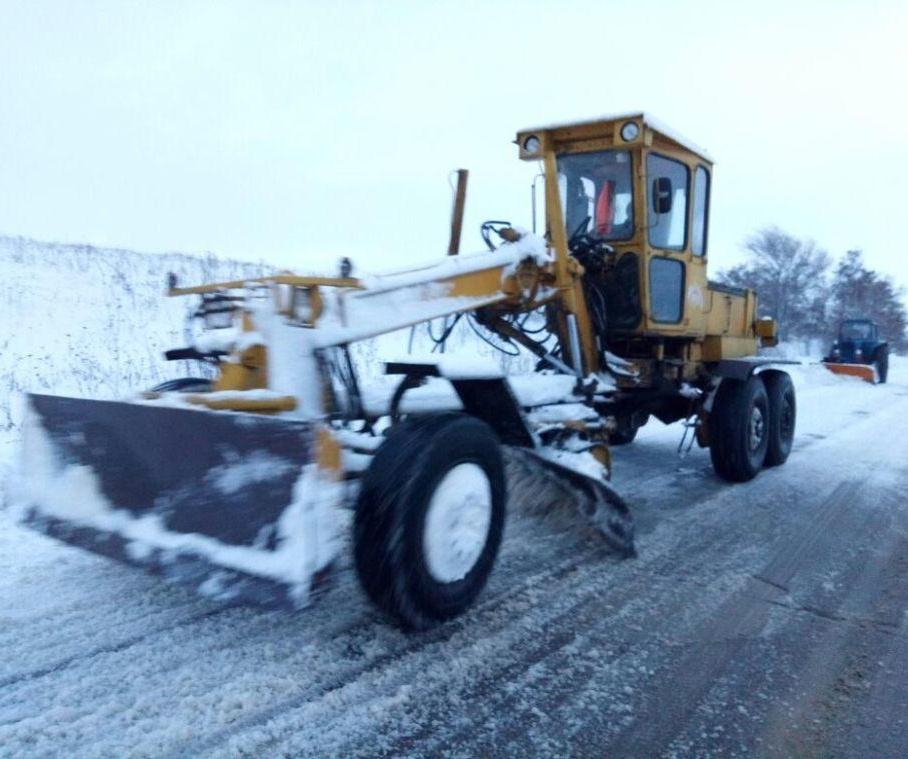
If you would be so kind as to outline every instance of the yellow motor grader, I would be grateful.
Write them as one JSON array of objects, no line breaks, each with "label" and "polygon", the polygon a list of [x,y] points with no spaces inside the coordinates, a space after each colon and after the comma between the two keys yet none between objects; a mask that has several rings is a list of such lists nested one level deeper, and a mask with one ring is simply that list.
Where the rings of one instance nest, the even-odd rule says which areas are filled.
[{"label": "yellow motor grader", "polygon": [[[716,473],[728,481],[745,481],[789,456],[795,427],[795,396],[790,377],[756,350],[776,340],[773,320],[756,318],[756,293],[708,282],[706,269],[712,162],[705,152],[643,113],[523,130],[516,135],[521,159],[539,163],[544,181],[545,230],[539,235],[504,222],[487,222],[481,229],[490,251],[457,255],[466,182],[459,186],[449,254],[435,263],[382,276],[355,277],[347,260],[337,277],[274,275],[259,279],[184,287],[171,280],[169,295],[197,297],[200,333],[188,347],[168,351],[168,359],[199,359],[217,367],[215,380],[175,380],[128,402],[30,395],[17,502],[23,521],[54,536],[192,582],[210,596],[306,604],[351,534],[357,574],[369,598],[406,627],[421,628],[452,617],[469,607],[486,582],[500,547],[508,492],[502,450],[506,447],[528,473],[562,486],[616,551],[634,555],[633,524],[629,508],[607,483],[611,445],[628,443],[651,415],[666,423],[683,420],[700,445],[709,448]],[[496,362],[437,353],[387,362],[395,386],[383,395],[365,388],[350,349],[354,342],[443,319],[442,342],[459,319],[498,342],[534,355],[535,372],[506,377]]]}]

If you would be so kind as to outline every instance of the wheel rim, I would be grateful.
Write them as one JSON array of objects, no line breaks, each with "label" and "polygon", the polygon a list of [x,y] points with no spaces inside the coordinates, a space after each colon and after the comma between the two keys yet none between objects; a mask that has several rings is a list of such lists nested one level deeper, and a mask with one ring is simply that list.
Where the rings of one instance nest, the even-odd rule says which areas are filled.
[{"label": "wheel rim", "polygon": [[481,467],[473,463],[462,463],[451,468],[439,482],[434,491],[427,510],[423,535],[423,547],[426,566],[431,576],[439,582],[449,583],[461,580],[472,570],[482,553],[487,541],[492,519],[492,491],[489,479]]},{"label": "wheel rim", "polygon": [[760,446],[763,440],[765,433],[765,418],[762,409],[755,405],[752,410],[748,428],[749,436],[748,438],[751,451],[756,451]]}]

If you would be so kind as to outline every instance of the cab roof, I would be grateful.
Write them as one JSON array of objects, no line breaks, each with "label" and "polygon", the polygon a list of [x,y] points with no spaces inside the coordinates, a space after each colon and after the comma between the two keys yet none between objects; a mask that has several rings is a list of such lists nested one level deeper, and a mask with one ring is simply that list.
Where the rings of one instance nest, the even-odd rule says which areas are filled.
[{"label": "cab roof", "polygon": [[651,114],[641,111],[602,115],[595,118],[538,126],[520,130],[519,135],[526,135],[533,132],[554,132],[588,128],[600,124],[604,125],[627,120],[640,120],[644,125],[665,138],[700,157],[711,164],[715,162],[706,150],[679,133]]}]

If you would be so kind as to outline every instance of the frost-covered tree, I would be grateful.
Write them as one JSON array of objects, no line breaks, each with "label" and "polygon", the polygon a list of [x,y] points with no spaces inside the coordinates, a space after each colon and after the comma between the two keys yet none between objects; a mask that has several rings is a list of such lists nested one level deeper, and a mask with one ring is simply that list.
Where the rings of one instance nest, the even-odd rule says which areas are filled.
[{"label": "frost-covered tree", "polygon": [[828,293],[827,274],[830,264],[829,255],[810,240],[800,240],[775,227],[761,229],[746,240],[745,247],[749,254],[747,262],[719,274],[719,281],[733,286],[754,288],[758,294],[760,316],[771,316],[777,320],[782,339],[805,338],[824,334]]},{"label": "frost-covered tree", "polygon": [[879,327],[882,338],[888,340],[894,349],[902,351],[908,348],[908,316],[902,301],[903,291],[895,286],[889,278],[867,268],[860,250],[849,250],[836,267],[831,288],[830,327],[835,328],[840,320],[847,318],[869,318],[876,322]]}]

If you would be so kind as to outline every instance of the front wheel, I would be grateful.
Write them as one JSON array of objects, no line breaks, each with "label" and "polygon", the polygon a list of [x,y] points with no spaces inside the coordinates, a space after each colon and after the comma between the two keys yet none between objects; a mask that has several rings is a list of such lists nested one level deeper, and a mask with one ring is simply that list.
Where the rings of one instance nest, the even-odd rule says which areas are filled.
[{"label": "front wheel", "polygon": [[459,615],[469,607],[485,585],[497,555],[504,527],[506,491],[503,461],[497,436],[486,423],[464,414],[442,414],[403,422],[394,428],[377,453],[363,479],[354,520],[354,553],[358,577],[370,599],[407,629],[422,629]]},{"label": "front wheel", "polygon": [[765,384],[757,377],[752,377],[745,381],[724,379],[718,389],[709,418],[710,454],[714,469],[719,476],[729,481],[740,482],[751,480],[763,467],[769,443],[770,414],[769,401]]}]

